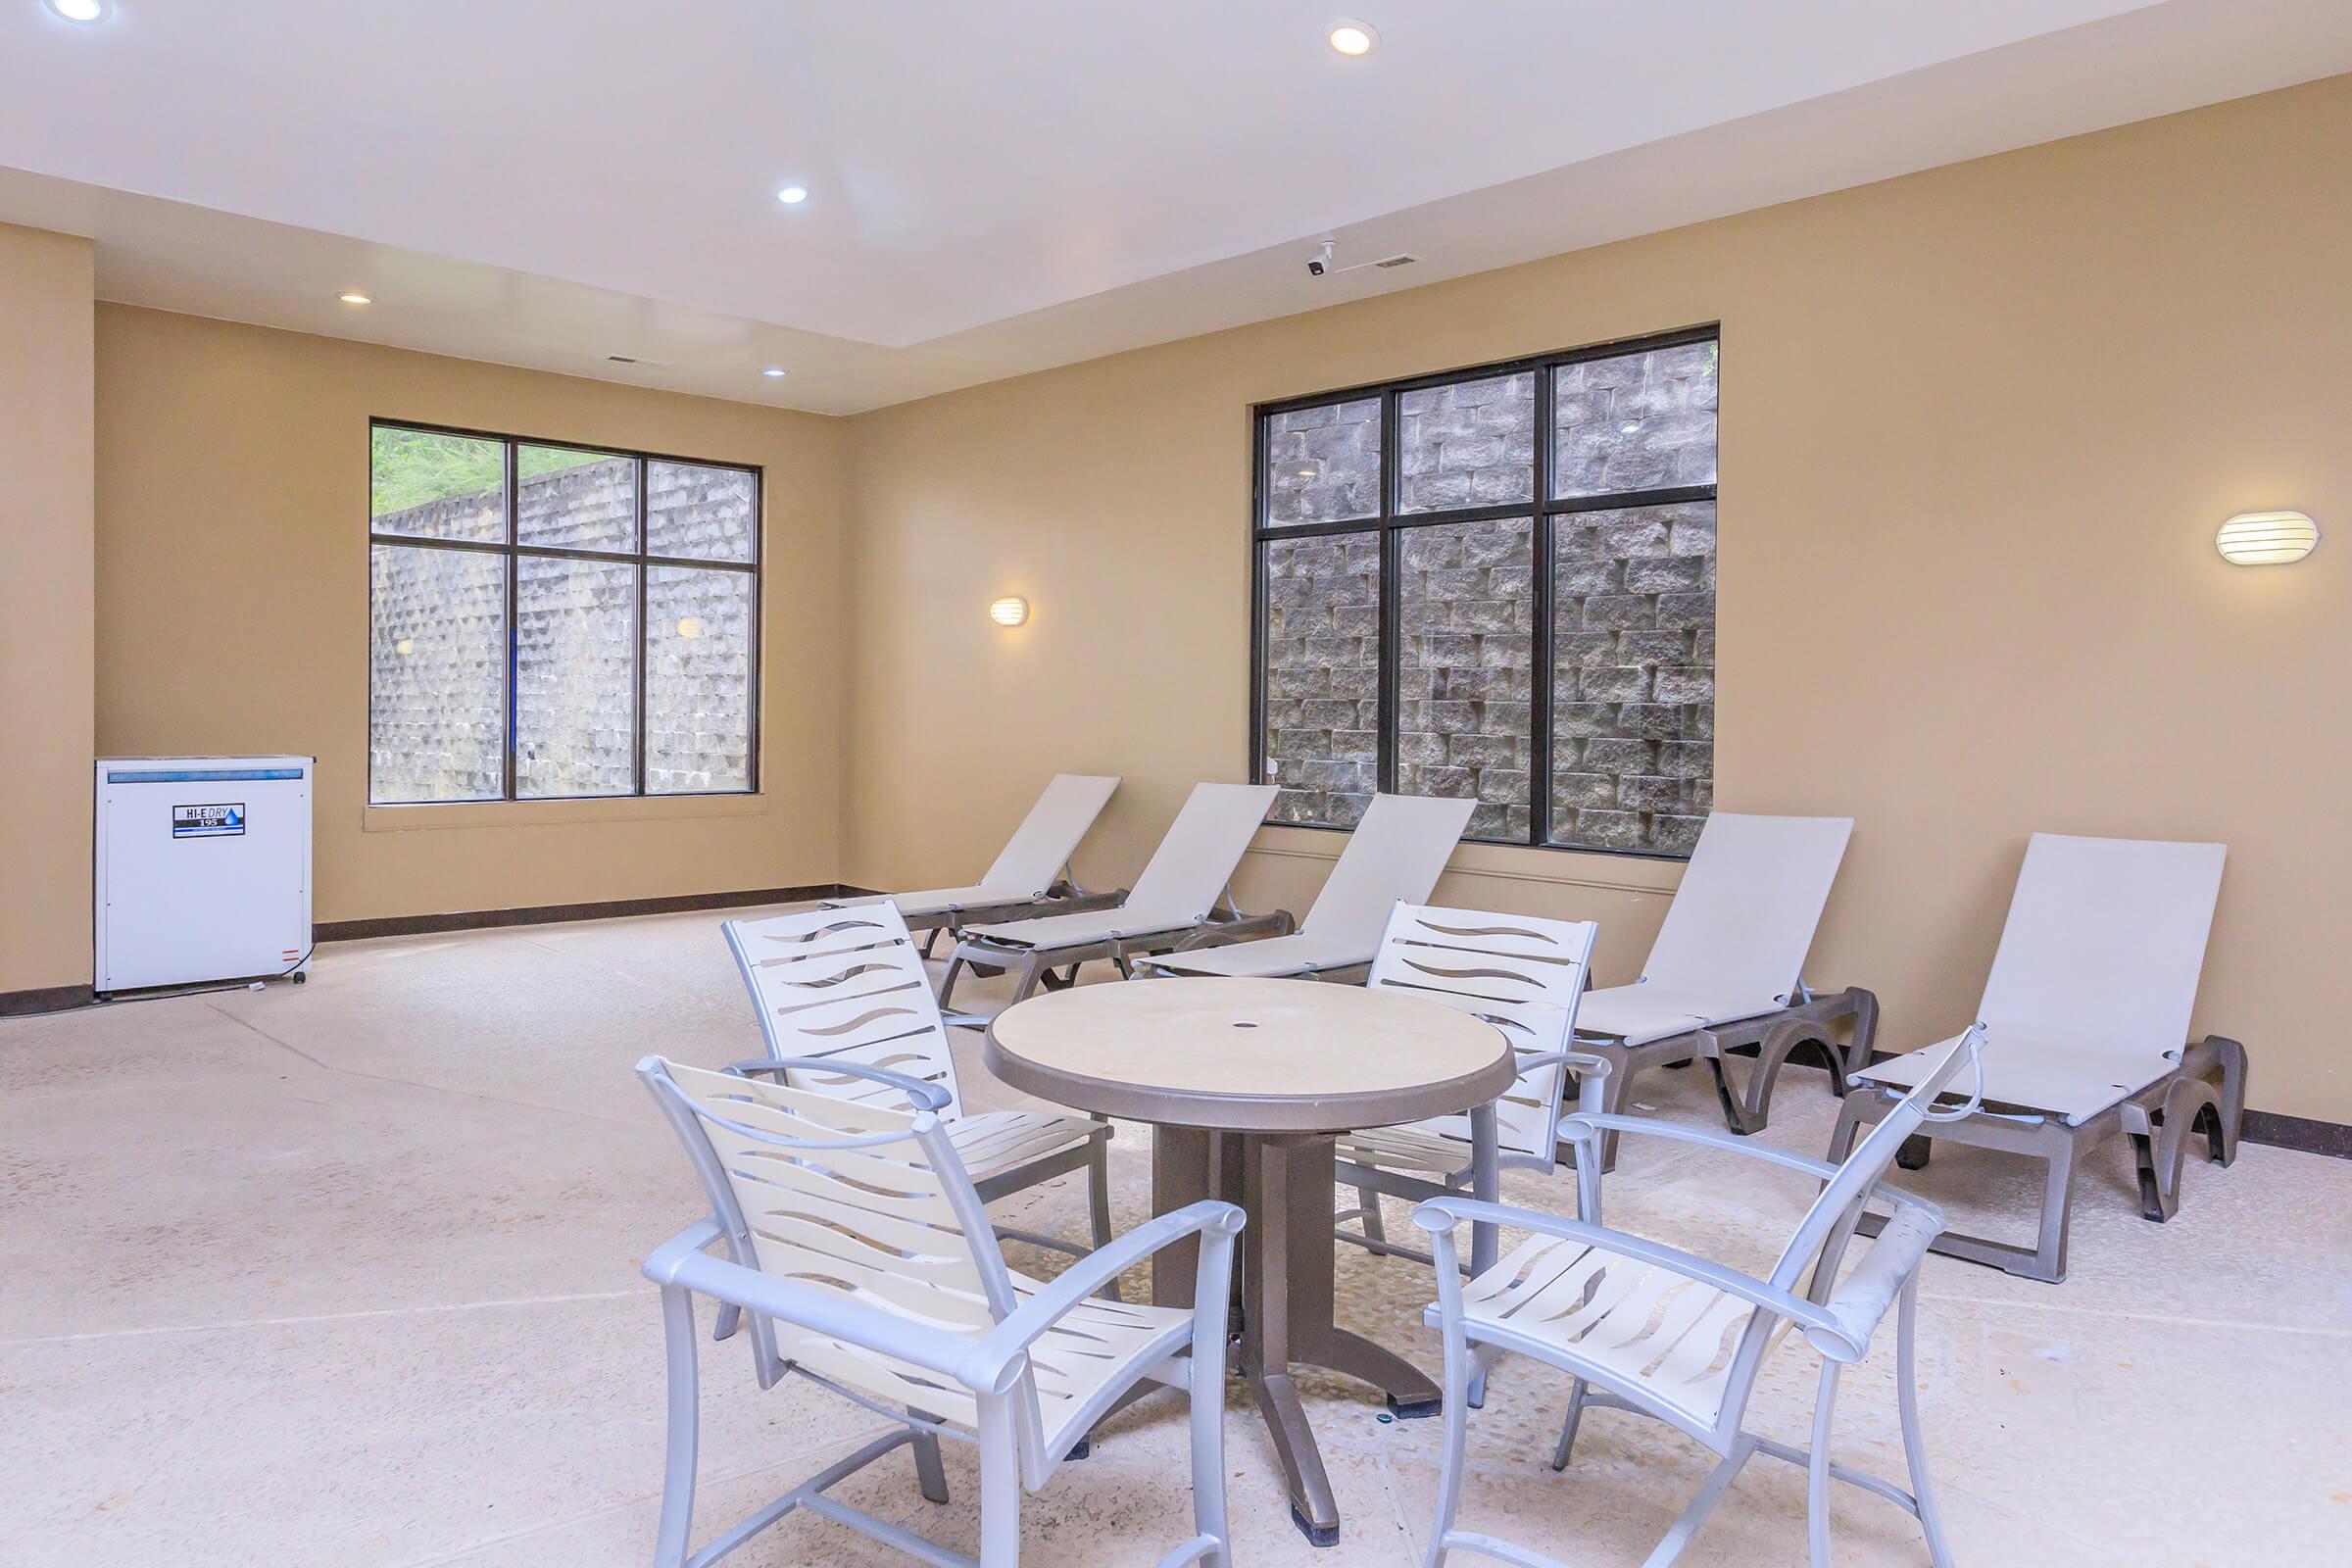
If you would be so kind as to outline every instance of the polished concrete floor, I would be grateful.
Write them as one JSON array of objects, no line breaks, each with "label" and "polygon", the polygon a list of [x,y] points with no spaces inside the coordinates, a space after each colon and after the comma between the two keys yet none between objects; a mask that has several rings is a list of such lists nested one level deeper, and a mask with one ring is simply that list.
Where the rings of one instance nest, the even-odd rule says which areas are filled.
[{"label": "polished concrete floor", "polygon": [[[631,1564],[649,1559],[662,1456],[659,1309],[640,1258],[699,1213],[691,1172],[629,1070],[648,1052],[711,1065],[757,1054],[759,1039],[712,916],[689,915],[327,947],[309,985],[114,1005],[0,1027],[0,1564]],[[2352,1163],[2249,1146],[2234,1169],[2191,1168],[2180,1218],[2163,1228],[2139,1220],[2128,1161],[2114,1150],[2081,1183],[2071,1280],[2048,1288],[1937,1257],[1926,1270],[1921,1374],[1932,1456],[1961,1564],[2276,1565],[2352,1561]],[[1638,1563],[1708,1467],[1696,1446],[1626,1414],[1593,1414],[1567,1475],[1545,1464],[1566,1388],[1544,1369],[1506,1361],[1473,1426],[1463,1523],[1583,1565]],[[1240,1563],[1416,1564],[1432,1507],[1437,1423],[1390,1423],[1359,1387],[1310,1378],[1311,1410],[1347,1519],[1338,1548],[1311,1550],[1290,1526],[1268,1443],[1241,1392],[1230,1400],[1228,1464]],[[1122,1415],[1023,1512],[1030,1561],[1147,1564],[1189,1530],[1181,1404],[1164,1395]],[[702,1540],[877,1427],[806,1386],[760,1393],[733,1346],[707,1357]],[[1759,1265],[1809,1195],[1707,1156],[1630,1150],[1610,1188],[1613,1221]],[[1767,1565],[1803,1561],[1802,1474],[1760,1460],[1737,1487],[1685,1561]],[[1342,1250],[1344,1318],[1431,1367],[1424,1269]],[[951,1504],[926,1505],[898,1455],[845,1485],[841,1495],[964,1551],[976,1546],[974,1461],[950,1446]],[[2022,1169],[1953,1150],[1913,1181],[1972,1225],[2030,1228]],[[1883,1352],[1846,1384],[1840,1457],[1898,1474],[1892,1388]],[[904,1562],[835,1525],[792,1517],[729,1560],[749,1565]],[[1849,1493],[1835,1510],[1840,1563],[1925,1563],[1912,1524],[1888,1505]],[[1800,1444],[1815,1364],[1798,1343],[1769,1369],[1756,1422]],[[1817,1074],[1790,1072],[1768,1138],[1818,1153],[1833,1114]],[[1149,1132],[1122,1126],[1112,1153],[1121,1227],[1146,1213]],[[1650,1077],[1637,1097],[1661,1115],[1705,1122],[1715,1114],[1702,1073]],[[1041,1229],[1082,1225],[1082,1193],[1066,1180],[1001,1210]],[[966,1098],[984,1107],[1014,1099],[963,1052]],[[1915,1043],[1936,1022],[1894,1017],[1886,1043]],[[1515,1177],[1505,1197],[1542,1205],[1559,1193]]]}]

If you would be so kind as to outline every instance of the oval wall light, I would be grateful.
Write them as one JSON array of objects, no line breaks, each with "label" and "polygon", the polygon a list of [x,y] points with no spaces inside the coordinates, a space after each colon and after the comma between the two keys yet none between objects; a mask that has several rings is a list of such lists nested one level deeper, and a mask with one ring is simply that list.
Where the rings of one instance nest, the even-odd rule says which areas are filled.
[{"label": "oval wall light", "polygon": [[1024,624],[1029,615],[1029,604],[1024,598],[1017,596],[1006,596],[995,600],[989,608],[990,616],[998,624],[1010,627]]},{"label": "oval wall light", "polygon": [[2241,566],[2292,564],[2309,556],[2321,537],[2317,524],[2309,515],[2293,510],[2240,514],[2228,519],[2217,532],[2216,547],[2225,560]]},{"label": "oval wall light", "polygon": [[676,633],[680,638],[690,640],[699,639],[703,634],[704,626],[700,617],[691,615],[680,618],[676,625]]}]

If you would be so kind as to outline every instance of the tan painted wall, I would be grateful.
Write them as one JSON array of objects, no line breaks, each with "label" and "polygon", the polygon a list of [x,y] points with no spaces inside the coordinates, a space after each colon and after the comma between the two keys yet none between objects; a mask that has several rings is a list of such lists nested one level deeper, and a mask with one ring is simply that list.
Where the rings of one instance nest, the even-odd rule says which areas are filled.
[{"label": "tan painted wall", "polygon": [[[97,324],[99,639],[97,745],[114,753],[315,753],[318,756],[315,914],[327,920],[828,882],[836,880],[840,777],[841,424],[836,420],[128,308],[101,306]],[[368,655],[368,424],[370,415],[765,465],[766,473],[762,792],[758,798],[376,808],[366,807]]]},{"label": "tan painted wall", "polygon": [[94,251],[90,241],[0,224],[0,993],[91,984],[89,891],[93,702],[92,334]]},{"label": "tan painted wall", "polygon": [[[2352,77],[1530,265],[942,397],[853,420],[851,586],[856,626],[844,866],[850,879],[886,887],[973,876],[1047,772],[1115,770],[1129,780],[1080,864],[1099,879],[1130,878],[1194,778],[1241,778],[1246,766],[1250,402],[1717,319],[1724,325],[1718,798],[1730,809],[1853,813],[1859,826],[1810,970],[1816,981],[1872,985],[1886,1001],[1886,1045],[1920,1044],[1957,1026],[1973,1006],[2029,831],[2224,839],[2232,851],[2196,1022],[2249,1043],[2257,1106],[2352,1121],[2337,957],[2352,906],[2352,817],[2344,808],[2347,582],[2352,582],[2352,313],[2342,308],[2352,238]],[[1660,914],[1654,864],[1544,852],[1470,850],[1455,862],[1555,881],[1450,875],[1441,896],[1603,919],[1603,979],[1631,973]],[[2226,514],[2294,505],[2344,534],[2293,569],[2231,569],[2210,546]],[[1270,829],[1244,887],[1303,904],[1331,839]],[[1034,600],[1033,623],[1009,634],[985,620],[986,602],[1013,590]]]}]

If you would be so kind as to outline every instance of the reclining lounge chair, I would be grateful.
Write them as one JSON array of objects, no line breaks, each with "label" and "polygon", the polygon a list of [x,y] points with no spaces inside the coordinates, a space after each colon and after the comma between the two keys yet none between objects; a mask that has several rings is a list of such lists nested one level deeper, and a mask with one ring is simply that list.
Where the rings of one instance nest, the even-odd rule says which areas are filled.
[{"label": "reclining lounge chair", "polygon": [[1476,801],[1385,795],[1375,795],[1298,930],[1254,940],[1235,941],[1229,923],[1204,927],[1164,955],[1138,959],[1134,967],[1139,977],[1181,976],[1362,978],[1382,944],[1383,929],[1397,905],[1417,905],[1428,897],[1466,826]]},{"label": "reclining lounge chair", "polygon": [[[1858,988],[1818,996],[1805,989],[1800,973],[1850,834],[1852,819],[1718,813],[1710,814],[1638,983],[1590,991],[1579,1009],[1576,1049],[1601,1055],[1612,1067],[1603,1081],[1604,1108],[1613,1115],[1626,1105],[1631,1082],[1644,1068],[1707,1060],[1728,1125],[1737,1133],[1751,1134],[1766,1125],[1770,1097],[1781,1068],[1800,1045],[1816,1046],[1840,1095],[1853,1068],[1868,1060],[1878,1010],[1875,996]],[[1752,1049],[1756,1054],[1742,1093],[1734,1095],[1724,1057]],[[1851,1045],[1838,1047],[1833,1026],[1851,1018]]]},{"label": "reclining lounge chair", "polygon": [[[2047,1163],[2037,1241],[2031,1249],[1946,1232],[1936,1250],[2046,1283],[2064,1279],[2074,1175],[2084,1151],[2120,1132],[2134,1142],[2144,1217],[2161,1223],[2176,1212],[2187,1140],[2202,1129],[2211,1160],[2226,1166],[2236,1157],[2247,1057],[2239,1042],[2215,1035],[2184,1046],[2226,855],[2225,845],[2034,835],[2031,840],[1978,1013],[1985,1037],[1984,1108],[1964,1119],[1935,1122],[1907,1147],[1900,1161],[1911,1170],[1926,1165],[1931,1138],[2028,1154]],[[1859,1069],[1832,1138],[1830,1158],[1838,1159],[1862,1129],[1884,1117],[1943,1050],[1934,1046]]]},{"label": "reclining lounge chair", "polygon": [[[910,932],[924,933],[923,953],[927,956],[939,930],[972,922],[1008,920],[1115,905],[1117,895],[1087,895],[1068,868],[1072,855],[1120,782],[1119,777],[1059,774],[1053,779],[979,882],[970,886],[922,890],[883,896],[899,910]],[[820,907],[841,908],[871,905],[872,899],[826,900]]]},{"label": "reclining lounge chair", "polygon": [[[1024,999],[1042,983],[1056,988],[1073,982],[1080,963],[1109,957],[1126,973],[1135,956],[1165,951],[1218,918],[1221,902],[1229,918],[1239,920],[1226,885],[1279,791],[1275,785],[1196,784],[1195,789],[1133,887],[1117,906],[1010,922],[963,925],[938,993],[942,1006],[950,1004],[955,982],[963,966],[1015,973],[1012,1003]],[[956,1014],[951,1022],[973,1021],[968,1014]]]}]

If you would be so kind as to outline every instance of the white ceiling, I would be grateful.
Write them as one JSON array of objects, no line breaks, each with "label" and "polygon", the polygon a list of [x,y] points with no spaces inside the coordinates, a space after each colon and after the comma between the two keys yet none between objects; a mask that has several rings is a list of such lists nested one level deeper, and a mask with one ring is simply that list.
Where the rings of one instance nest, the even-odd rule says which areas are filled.
[{"label": "white ceiling", "polygon": [[[98,26],[65,24],[36,0],[0,0],[0,219],[95,236],[107,299],[834,414],[1459,274],[2352,69],[2352,5],[2343,0],[1341,0],[1380,29],[1380,49],[1348,61],[1322,41],[1336,0],[1186,0],[1150,7],[1091,0],[920,0],[824,5],[717,0],[651,9],[634,0],[409,0],[370,7],[291,0],[121,0]],[[1337,237],[1342,265],[1406,249],[1420,266],[1311,280],[1302,264],[1319,237]],[[789,181],[812,192],[794,209],[772,198]],[[353,286],[376,296],[366,311],[333,300]]]}]

